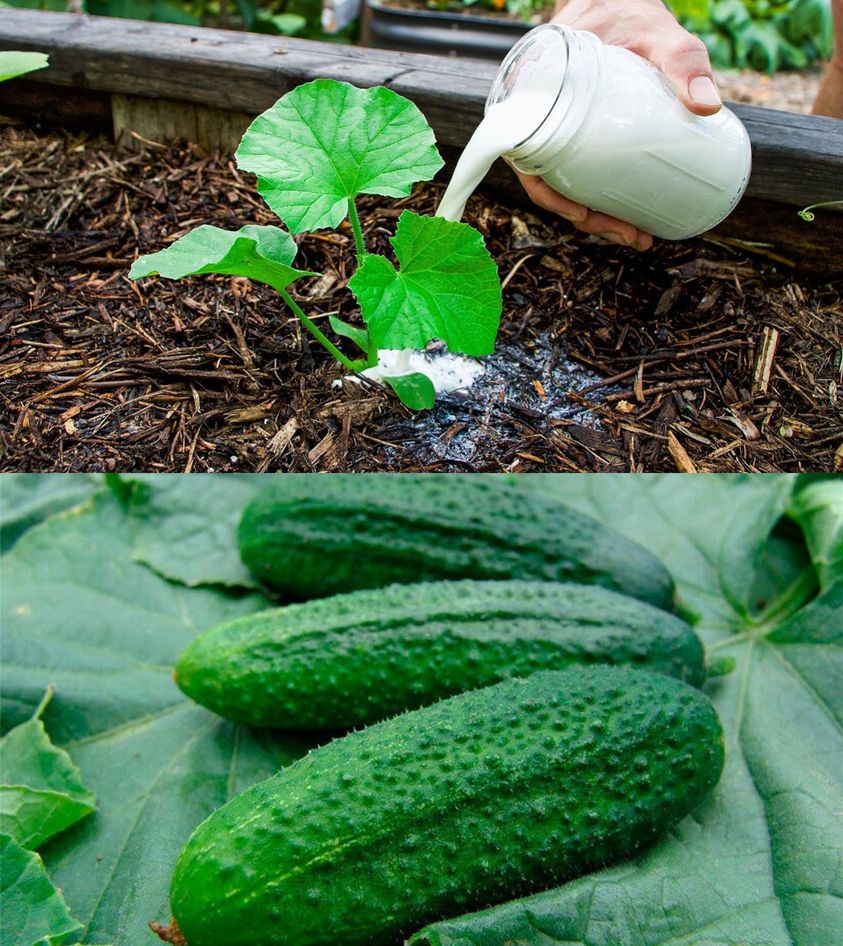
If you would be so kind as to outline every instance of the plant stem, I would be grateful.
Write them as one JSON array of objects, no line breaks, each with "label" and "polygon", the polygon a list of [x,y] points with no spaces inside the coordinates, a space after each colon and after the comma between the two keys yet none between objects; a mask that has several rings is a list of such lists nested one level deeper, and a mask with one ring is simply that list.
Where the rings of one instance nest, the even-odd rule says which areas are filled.
[{"label": "plant stem", "polygon": [[329,339],[304,312],[292,298],[286,290],[280,288],[279,293],[284,301],[292,310],[312,335],[345,367],[356,374],[357,368]]},{"label": "plant stem", "polygon": [[815,215],[811,212],[815,209],[822,207],[839,207],[843,208],[843,200],[833,200],[810,205],[797,212],[797,215],[807,222],[811,222],[815,219]]},{"label": "plant stem", "polygon": [[54,685],[50,684],[47,688],[45,694],[33,715],[32,719],[40,719],[41,716],[54,695],[55,689]]},{"label": "plant stem", "polygon": [[349,219],[353,230],[357,253],[358,266],[361,263],[367,254],[361,226],[355,202],[352,198],[348,203],[349,211]]}]

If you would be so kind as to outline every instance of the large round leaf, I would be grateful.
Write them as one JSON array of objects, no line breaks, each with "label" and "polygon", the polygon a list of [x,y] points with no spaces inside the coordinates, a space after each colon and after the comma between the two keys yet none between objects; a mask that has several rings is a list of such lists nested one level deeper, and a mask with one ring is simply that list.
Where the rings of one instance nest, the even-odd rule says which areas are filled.
[{"label": "large round leaf", "polygon": [[450,351],[476,356],[492,354],[502,307],[502,293],[496,265],[484,244],[481,234],[468,225],[404,211],[399,218],[396,234],[391,240],[400,268],[396,269],[390,261],[380,256],[368,255],[348,284],[359,301],[372,341],[380,349],[423,348],[433,337],[444,341]]},{"label": "large round leaf", "polygon": [[258,192],[293,233],[336,226],[348,215],[348,202],[361,193],[395,197],[407,196],[415,182],[430,179],[444,165],[436,150],[433,132],[414,103],[383,87],[361,90],[343,82],[322,78],[295,88],[255,120],[246,132],[236,153],[237,166],[258,176]]}]

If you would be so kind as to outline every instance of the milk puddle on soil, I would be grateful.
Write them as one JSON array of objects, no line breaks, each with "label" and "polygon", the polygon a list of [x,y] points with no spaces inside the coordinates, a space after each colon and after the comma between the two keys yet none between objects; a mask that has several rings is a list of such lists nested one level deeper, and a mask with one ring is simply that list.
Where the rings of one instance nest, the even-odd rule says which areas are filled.
[{"label": "milk puddle on soil", "polygon": [[[440,394],[433,409],[416,414],[410,420],[402,418],[379,431],[380,438],[402,445],[400,449],[386,450],[387,462],[396,462],[409,457],[426,466],[436,465],[441,471],[500,470],[507,458],[514,461],[518,450],[528,449],[537,433],[546,446],[555,429],[587,428],[600,432],[600,423],[595,413],[569,395],[602,379],[568,357],[563,344],[548,331],[526,343],[511,341],[500,344],[495,354],[480,359],[483,371],[468,388]],[[418,363],[419,370],[427,371],[443,354],[431,352],[422,355],[429,364]],[[596,402],[617,389],[608,386],[588,395]]]},{"label": "milk puddle on soil", "polygon": [[[492,106],[473,134],[461,156],[435,215],[457,223],[461,220],[467,200],[485,177],[495,160],[514,148],[538,126],[547,113],[547,96],[523,94]],[[437,396],[466,389],[484,372],[484,365],[476,359],[441,351],[407,350],[380,350],[377,365],[362,372],[369,379],[382,384],[385,378],[421,372],[431,379]]]}]

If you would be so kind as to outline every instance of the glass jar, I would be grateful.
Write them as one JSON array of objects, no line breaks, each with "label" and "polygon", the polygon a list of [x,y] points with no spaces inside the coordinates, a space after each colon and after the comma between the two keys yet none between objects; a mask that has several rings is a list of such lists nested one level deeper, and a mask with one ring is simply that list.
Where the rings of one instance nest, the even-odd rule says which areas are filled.
[{"label": "glass jar", "polygon": [[711,117],[696,116],[685,108],[661,71],[650,62],[623,48],[603,44],[594,34],[548,23],[529,32],[509,51],[490,90],[485,112],[507,101],[510,112],[523,99],[535,128],[504,156],[520,171],[542,177],[550,186],[576,202],[619,218],[664,239],[681,239],[697,235],[721,222],[734,208],[744,192],[750,174],[751,152],[748,134],[739,119],[725,107]]}]

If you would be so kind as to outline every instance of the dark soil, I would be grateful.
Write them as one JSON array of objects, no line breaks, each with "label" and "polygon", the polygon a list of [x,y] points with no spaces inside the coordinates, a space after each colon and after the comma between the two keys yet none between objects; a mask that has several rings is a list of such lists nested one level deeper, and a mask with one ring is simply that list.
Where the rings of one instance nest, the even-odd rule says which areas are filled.
[{"label": "dark soil", "polygon": [[[7,126],[0,134],[0,238],[6,247],[5,270],[0,271],[0,470],[169,470],[704,470],[789,471],[843,469],[840,365],[843,329],[840,288],[749,257],[733,246],[704,240],[662,245],[643,255],[574,234],[567,225],[474,197],[466,219],[482,229],[505,282],[505,309],[498,350],[481,382],[442,401],[434,411],[414,416],[384,392],[332,385],[342,371],[281,306],[271,289],[238,278],[200,277],[177,283],[152,278],[137,286],[126,275],[137,253],[155,251],[201,222],[234,229],[248,222],[277,223],[229,158],[210,158],[188,149],[154,147],[142,155],[118,151],[104,139]],[[297,265],[326,275],[296,284],[298,302],[316,318],[331,311],[353,321],[355,302],[344,286],[354,263],[352,234],[325,232],[303,238]],[[441,187],[429,184],[404,201],[364,198],[363,219],[370,243],[383,251],[402,208],[431,213]]]}]

